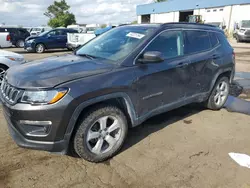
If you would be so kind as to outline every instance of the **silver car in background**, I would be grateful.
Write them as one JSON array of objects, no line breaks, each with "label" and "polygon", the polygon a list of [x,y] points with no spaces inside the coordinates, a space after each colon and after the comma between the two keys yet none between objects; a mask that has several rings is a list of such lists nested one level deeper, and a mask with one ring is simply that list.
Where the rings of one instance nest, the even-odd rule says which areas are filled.
[{"label": "silver car in background", "polygon": [[16,53],[3,50],[0,50],[0,84],[1,84],[3,76],[7,70],[8,69],[13,66],[19,65],[23,63],[25,63],[24,57],[21,55]]}]

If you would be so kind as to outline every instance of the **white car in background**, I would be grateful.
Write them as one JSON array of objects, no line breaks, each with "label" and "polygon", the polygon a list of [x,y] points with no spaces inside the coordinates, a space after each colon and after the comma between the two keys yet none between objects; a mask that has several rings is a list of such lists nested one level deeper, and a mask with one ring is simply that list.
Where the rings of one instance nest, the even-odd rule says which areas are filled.
[{"label": "white car in background", "polygon": [[1,84],[3,77],[8,68],[25,63],[24,57],[21,55],[16,53],[3,50],[0,50],[0,84]]},{"label": "white car in background", "polygon": [[53,28],[47,27],[34,27],[36,28],[32,28],[30,32],[30,35],[33,36],[37,36],[42,33],[48,31],[49,31]]},{"label": "white car in background", "polygon": [[0,48],[7,48],[12,46],[12,44],[10,34],[9,32],[0,32]]}]

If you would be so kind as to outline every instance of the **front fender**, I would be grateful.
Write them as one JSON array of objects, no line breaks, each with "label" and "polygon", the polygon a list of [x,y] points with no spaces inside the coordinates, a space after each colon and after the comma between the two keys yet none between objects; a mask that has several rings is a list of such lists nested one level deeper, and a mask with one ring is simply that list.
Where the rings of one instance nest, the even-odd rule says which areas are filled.
[{"label": "front fender", "polygon": [[74,129],[76,125],[78,119],[82,111],[89,106],[97,103],[111,99],[121,98],[124,99],[128,114],[129,115],[131,120],[132,126],[134,126],[138,124],[138,120],[134,106],[130,98],[126,93],[120,92],[118,93],[114,93],[101,96],[85,101],[78,105],[73,114],[69,122],[65,135],[64,140],[66,140],[69,142]]}]

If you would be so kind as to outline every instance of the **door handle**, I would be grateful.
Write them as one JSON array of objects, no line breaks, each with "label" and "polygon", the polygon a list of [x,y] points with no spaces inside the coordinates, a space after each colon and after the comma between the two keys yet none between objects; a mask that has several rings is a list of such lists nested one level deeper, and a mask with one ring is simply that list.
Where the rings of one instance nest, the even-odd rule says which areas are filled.
[{"label": "door handle", "polygon": [[180,68],[184,68],[188,66],[188,63],[182,62],[180,63],[175,67]]}]

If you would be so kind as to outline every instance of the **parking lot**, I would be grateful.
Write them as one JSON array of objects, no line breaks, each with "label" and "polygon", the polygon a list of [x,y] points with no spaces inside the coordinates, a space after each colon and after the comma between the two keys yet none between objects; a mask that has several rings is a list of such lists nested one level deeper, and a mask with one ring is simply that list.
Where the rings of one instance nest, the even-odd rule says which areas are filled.
[{"label": "parking lot", "polygon": [[[250,170],[239,166],[229,157],[228,153],[232,152],[250,154],[250,116],[237,113],[232,113],[222,110],[217,112],[208,110],[196,105],[190,105],[179,109],[157,116],[130,130],[125,145],[120,153],[110,160],[103,163],[97,164],[90,163],[78,158],[56,155],[41,151],[36,151],[19,148],[11,138],[8,132],[6,123],[3,117],[1,106],[0,109],[0,187],[26,187],[52,187],[85,187],[159,187],[180,188],[185,187],[204,188],[208,187],[233,188],[246,188],[250,187]],[[236,67],[237,72],[250,72],[250,43],[237,44],[233,40],[232,44],[235,49],[237,62]],[[63,50],[51,51],[43,54],[27,53],[22,49],[12,48],[8,50],[23,54],[28,61],[45,58],[49,56],[65,54],[71,52]]]}]

